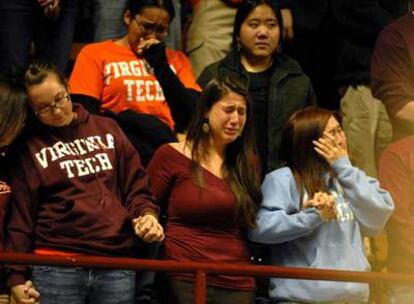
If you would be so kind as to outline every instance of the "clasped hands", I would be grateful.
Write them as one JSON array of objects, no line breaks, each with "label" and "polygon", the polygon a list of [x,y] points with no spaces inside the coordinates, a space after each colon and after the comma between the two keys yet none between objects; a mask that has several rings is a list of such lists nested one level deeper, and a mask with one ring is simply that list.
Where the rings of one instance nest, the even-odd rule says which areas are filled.
[{"label": "clasped hands", "polygon": [[38,304],[40,295],[38,291],[34,288],[32,281],[27,281],[23,284],[22,284],[11,287],[11,304],[30,304],[28,303]]},{"label": "clasped hands", "polygon": [[9,193],[11,192],[10,187],[5,183],[1,181],[0,182],[0,194],[4,194]]},{"label": "clasped hands", "polygon": [[305,209],[310,208],[315,208],[319,214],[321,216],[322,220],[327,221],[333,220],[337,218],[336,205],[335,198],[331,195],[330,195],[325,192],[323,192],[319,191],[314,194],[313,198],[309,200],[304,203],[304,207]]},{"label": "clasped hands", "polygon": [[159,242],[164,239],[164,234],[163,227],[159,223],[157,217],[152,214],[148,213],[133,219],[133,223],[135,234],[141,238],[144,241],[148,243]]}]

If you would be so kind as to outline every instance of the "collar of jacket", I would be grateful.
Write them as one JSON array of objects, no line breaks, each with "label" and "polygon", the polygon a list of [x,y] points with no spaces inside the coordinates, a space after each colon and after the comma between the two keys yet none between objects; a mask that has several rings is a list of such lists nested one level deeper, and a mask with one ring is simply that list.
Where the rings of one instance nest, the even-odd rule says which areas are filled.
[{"label": "collar of jacket", "polygon": [[[303,74],[302,70],[298,63],[289,57],[281,53],[275,53],[273,60],[272,71],[272,81],[278,82],[283,79],[289,76],[295,75],[299,75]],[[232,51],[222,60],[221,66],[222,66],[231,71],[237,75],[243,75],[244,81],[248,81],[247,71],[242,67],[240,53],[236,51]]]}]

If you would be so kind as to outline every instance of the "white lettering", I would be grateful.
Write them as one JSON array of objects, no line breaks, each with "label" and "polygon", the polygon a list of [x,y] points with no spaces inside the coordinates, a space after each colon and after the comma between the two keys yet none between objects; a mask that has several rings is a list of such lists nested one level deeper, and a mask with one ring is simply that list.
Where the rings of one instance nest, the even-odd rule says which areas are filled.
[{"label": "white lettering", "polygon": [[130,72],[128,63],[126,62],[120,62],[118,63],[121,70],[122,77],[123,76],[132,76],[131,72]]},{"label": "white lettering", "polygon": [[47,168],[48,166],[48,162],[46,153],[47,149],[48,148],[42,148],[40,152],[36,153],[35,155],[38,161],[43,168]]},{"label": "white lettering", "polygon": [[124,79],[123,82],[127,87],[127,96],[126,100],[129,102],[132,102],[133,100],[133,92],[132,92],[135,81],[133,80],[128,79]]},{"label": "white lettering", "polygon": [[132,61],[128,64],[130,65],[130,69],[133,75],[136,76],[142,76],[142,70],[138,61]]},{"label": "white lettering", "polygon": [[100,162],[101,168],[103,170],[109,170],[113,169],[111,162],[107,154],[105,153],[100,153],[95,155],[96,159]]},{"label": "white lettering", "polygon": [[85,163],[87,162],[84,160],[76,160],[77,159],[73,160],[73,162],[76,166],[76,168],[78,172],[78,176],[84,176],[89,174],[91,172],[88,169],[87,165]]},{"label": "white lettering", "polygon": [[67,176],[69,178],[73,178],[74,176],[74,175],[71,169],[74,165],[72,160],[67,160],[60,163],[60,168],[66,170]]}]

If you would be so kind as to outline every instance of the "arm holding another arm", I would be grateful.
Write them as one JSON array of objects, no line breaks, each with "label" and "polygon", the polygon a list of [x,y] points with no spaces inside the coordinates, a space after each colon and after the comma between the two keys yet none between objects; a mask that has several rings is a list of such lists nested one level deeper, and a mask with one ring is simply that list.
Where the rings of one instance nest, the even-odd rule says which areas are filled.
[{"label": "arm holding another arm", "polygon": [[294,240],[301,237],[309,234],[316,228],[323,223],[323,221],[317,210],[314,208],[300,210],[299,194],[296,190],[296,185],[292,174],[288,168],[282,168],[267,175],[262,185],[263,197],[263,201],[260,207],[257,217],[257,228],[249,231],[249,237],[251,241],[268,244],[276,244]]},{"label": "arm holding another arm", "polygon": [[117,146],[120,152],[118,158],[119,165],[118,167],[119,185],[122,189],[125,205],[131,215],[135,233],[146,242],[156,242],[164,240],[164,234],[162,226],[158,223],[158,217],[159,209],[156,205],[151,189],[147,173],[141,164],[140,158],[138,153],[117,125],[114,124],[118,130],[116,140],[120,142]]}]

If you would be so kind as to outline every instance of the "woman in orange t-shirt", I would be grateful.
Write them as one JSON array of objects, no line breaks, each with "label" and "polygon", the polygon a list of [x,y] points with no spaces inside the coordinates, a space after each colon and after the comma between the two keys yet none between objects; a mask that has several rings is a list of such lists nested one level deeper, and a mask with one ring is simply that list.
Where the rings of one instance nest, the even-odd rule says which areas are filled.
[{"label": "woman in orange t-shirt", "polygon": [[126,35],[116,40],[109,40],[91,44],[82,49],[75,63],[74,69],[70,78],[70,87],[75,100],[81,101],[92,112],[108,110],[117,114],[122,113],[127,110],[132,110],[138,113],[150,114],[156,117],[174,131],[184,131],[193,109],[193,103],[198,95],[199,87],[196,82],[189,60],[182,52],[166,49],[163,41],[168,34],[170,21],[174,18],[174,11],[171,1],[153,0],[130,0],[124,13],[123,18],[128,30]]}]

